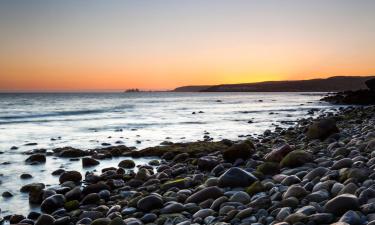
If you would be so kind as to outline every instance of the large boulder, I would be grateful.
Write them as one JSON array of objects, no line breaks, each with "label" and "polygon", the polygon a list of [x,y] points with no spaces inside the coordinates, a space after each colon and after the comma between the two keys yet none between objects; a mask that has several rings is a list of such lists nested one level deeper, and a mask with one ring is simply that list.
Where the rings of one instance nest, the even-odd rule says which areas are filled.
[{"label": "large boulder", "polygon": [[46,162],[46,158],[44,154],[34,154],[30,156],[24,161],[28,164],[35,164],[44,163]]},{"label": "large boulder", "polygon": [[355,195],[349,194],[343,194],[338,196],[337,196],[326,203],[324,207],[327,212],[332,213],[337,215],[341,215],[349,210],[357,210],[359,206],[359,202],[357,197]]},{"label": "large boulder", "polygon": [[88,155],[88,152],[83,150],[77,149],[70,147],[65,147],[63,148],[57,148],[53,150],[58,156],[62,157],[73,158],[78,157],[82,157]]},{"label": "large boulder", "polygon": [[264,157],[266,161],[279,162],[289,153],[294,150],[287,144],[283,144],[283,145],[277,147],[272,150],[272,151],[265,155],[265,157]]},{"label": "large boulder", "polygon": [[365,83],[367,86],[371,91],[375,91],[375,78],[373,78],[371,79],[366,81]]},{"label": "large boulder", "polygon": [[291,167],[291,168],[300,166],[308,162],[312,162],[313,160],[313,158],[311,154],[307,152],[300,150],[296,150],[291,152],[287,155],[286,155],[280,163],[280,166],[283,167]]},{"label": "large boulder", "polygon": [[65,198],[64,195],[60,194],[56,194],[47,198],[42,202],[41,207],[41,211],[45,213],[51,214],[52,213],[58,209],[63,207],[65,202]]},{"label": "large boulder", "polygon": [[227,149],[223,151],[223,156],[224,160],[230,161],[233,162],[237,159],[242,158],[240,159],[245,159],[249,158],[253,155],[255,151],[255,147],[253,143],[250,141],[249,140],[236,144],[233,145]]},{"label": "large boulder", "polygon": [[82,158],[82,166],[84,167],[88,167],[95,166],[100,164],[100,162],[95,159],[87,157],[83,157],[85,158]]},{"label": "large boulder", "polygon": [[323,141],[324,140],[333,134],[338,133],[339,133],[339,130],[337,126],[336,127],[336,122],[335,120],[331,118],[326,118],[328,119],[324,119],[317,121],[316,121],[308,127],[308,129],[306,133],[306,137],[309,139],[319,139]]},{"label": "large boulder", "polygon": [[258,180],[253,174],[237,167],[232,167],[219,177],[219,186],[224,187],[247,187],[251,185],[253,183]]},{"label": "large boulder", "polygon": [[72,181],[76,183],[80,182],[82,179],[82,175],[77,171],[67,171],[63,173],[62,173],[59,179],[60,183],[63,183],[67,181]]}]

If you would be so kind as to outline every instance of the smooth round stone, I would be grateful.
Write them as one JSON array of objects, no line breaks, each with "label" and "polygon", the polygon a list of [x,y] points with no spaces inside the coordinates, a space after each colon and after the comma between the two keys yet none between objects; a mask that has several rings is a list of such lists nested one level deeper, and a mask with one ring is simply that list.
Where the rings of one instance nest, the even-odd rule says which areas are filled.
[{"label": "smooth round stone", "polygon": [[354,210],[358,209],[359,206],[358,199],[355,195],[347,194],[343,194],[338,196],[337,196],[326,203],[324,207],[325,208],[327,212],[332,213],[336,215],[341,215],[347,211],[350,210]]},{"label": "smooth round stone", "polygon": [[282,207],[276,216],[276,219],[279,221],[283,221],[286,217],[290,215],[292,210],[291,209],[290,207],[283,207],[283,209]]},{"label": "smooth round stone", "polygon": [[201,218],[203,219],[207,217],[208,216],[212,216],[210,215],[214,214],[215,211],[211,209],[202,209],[198,211],[194,214],[193,215],[193,219],[196,218]]},{"label": "smooth round stone", "polygon": [[323,201],[329,199],[329,195],[328,191],[324,190],[319,190],[321,191],[317,191],[309,194],[304,198],[310,201],[311,202],[318,202],[318,203]]},{"label": "smooth round stone", "polygon": [[106,218],[100,218],[95,220],[90,224],[93,225],[109,225],[111,221],[110,219]]},{"label": "smooth round stone", "polygon": [[156,220],[157,219],[157,215],[153,213],[148,213],[144,215],[140,220],[145,223],[150,223]]},{"label": "smooth round stone", "polygon": [[127,207],[125,208],[121,211],[122,216],[123,215],[129,215],[136,212],[138,210],[136,208],[132,207]]},{"label": "smooth round stone", "polygon": [[229,201],[232,202],[239,202],[245,204],[249,203],[251,199],[249,195],[246,192],[240,191],[235,193],[230,197]]},{"label": "smooth round stone", "polygon": [[332,222],[334,218],[334,215],[330,213],[315,213],[317,214],[313,214],[308,217],[310,221],[312,221],[316,223],[317,224],[328,224]]},{"label": "smooth round stone", "polygon": [[345,158],[341,159],[335,162],[331,167],[332,170],[338,170],[344,168],[350,168],[352,166],[353,162],[353,160],[349,158]]},{"label": "smooth round stone", "polygon": [[78,217],[81,219],[85,218],[89,218],[91,220],[95,220],[103,217],[104,216],[102,212],[96,211],[83,211],[81,215]]},{"label": "smooth round stone", "polygon": [[340,192],[344,187],[344,185],[340,183],[336,183],[332,186],[331,191],[332,195],[336,196],[336,194],[337,196]]},{"label": "smooth round stone", "polygon": [[208,187],[201,190],[193,194],[186,199],[186,203],[199,203],[208,199],[215,199],[220,197],[223,195],[223,191],[219,188],[215,186],[211,187]]},{"label": "smooth round stone", "polygon": [[163,201],[161,197],[155,194],[152,194],[143,198],[138,201],[137,206],[140,210],[145,211],[149,211],[153,209],[161,208],[163,205]]},{"label": "smooth round stone", "polygon": [[301,182],[301,179],[295,175],[293,175],[285,177],[281,183],[282,184],[288,186],[289,186],[293,184],[297,184]]},{"label": "smooth round stone", "polygon": [[58,209],[63,207],[65,202],[65,198],[64,195],[58,194],[57,194],[49,197],[44,200],[41,205],[41,211],[47,213],[51,213]]},{"label": "smooth round stone", "polygon": [[316,168],[311,171],[303,177],[303,181],[304,180],[306,179],[310,181],[316,178],[317,177],[321,177],[325,175],[329,169],[328,169],[324,167],[319,167],[317,168]]},{"label": "smooth round stone", "polygon": [[233,167],[229,169],[224,173],[224,174],[219,177],[219,186],[224,187],[245,187],[249,186],[253,183],[258,180],[254,175],[249,172],[248,172],[237,167]]},{"label": "smooth round stone", "polygon": [[342,222],[347,223],[351,225],[360,225],[364,224],[362,218],[355,212],[351,210],[349,211],[348,211],[340,218],[339,222]]},{"label": "smooth round stone", "polygon": [[304,188],[299,185],[291,185],[283,195],[283,199],[290,198],[288,197],[293,197],[300,198],[306,196],[308,193]]},{"label": "smooth round stone", "polygon": [[254,210],[252,209],[254,208],[247,208],[245,209],[244,209],[238,212],[235,217],[239,219],[247,218],[247,217],[251,216]]},{"label": "smooth round stone", "polygon": [[123,218],[117,217],[115,218],[111,221],[109,225],[126,225],[124,221],[121,219]]},{"label": "smooth round stone", "polygon": [[183,204],[176,202],[172,202],[174,203],[171,203],[165,206],[164,208],[160,209],[160,213],[163,214],[177,213],[182,212],[185,208]]},{"label": "smooth round stone", "polygon": [[35,225],[50,225],[54,223],[55,221],[55,220],[51,215],[45,214],[41,214],[43,215],[39,216],[35,223]]},{"label": "smooth round stone", "polygon": [[219,211],[219,215],[225,215],[227,214],[231,211],[235,209],[235,207],[233,206],[228,205],[221,207]]}]

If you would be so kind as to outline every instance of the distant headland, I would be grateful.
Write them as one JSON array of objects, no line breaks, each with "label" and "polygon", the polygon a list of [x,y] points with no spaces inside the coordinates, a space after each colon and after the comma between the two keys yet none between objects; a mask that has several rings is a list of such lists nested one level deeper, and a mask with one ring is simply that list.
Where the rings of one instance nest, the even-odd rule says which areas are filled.
[{"label": "distant headland", "polygon": [[252,83],[231,84],[211,85],[184,86],[175,88],[173,91],[176,92],[336,92],[352,90],[365,89],[366,87],[365,82],[370,79],[375,78],[375,76],[335,76],[324,79],[297,80],[283,81],[271,81]]}]

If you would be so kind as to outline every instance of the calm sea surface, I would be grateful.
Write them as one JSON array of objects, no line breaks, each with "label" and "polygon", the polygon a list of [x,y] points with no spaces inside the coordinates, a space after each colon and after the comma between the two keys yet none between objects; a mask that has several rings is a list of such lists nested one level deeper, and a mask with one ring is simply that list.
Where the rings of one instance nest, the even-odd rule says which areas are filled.
[{"label": "calm sea surface", "polygon": [[[24,163],[26,156],[23,152],[34,149],[43,148],[50,150],[57,147],[71,146],[84,149],[97,148],[104,144],[134,146],[139,149],[151,146],[159,145],[162,141],[183,142],[203,140],[204,135],[208,133],[214,140],[229,139],[235,140],[262,133],[267,129],[273,130],[275,125],[284,126],[289,126],[298,119],[311,116],[307,111],[314,110],[320,112],[335,109],[330,105],[318,101],[324,93],[307,94],[303,93],[153,93],[106,93],[68,94],[64,93],[54,94],[0,94],[0,162],[0,194],[5,191],[13,192],[14,197],[7,199],[0,197],[0,207],[4,215],[11,213],[19,213],[26,214],[31,210],[39,209],[28,204],[28,196],[19,192],[20,187],[25,184],[35,182],[42,182],[53,186],[58,183],[58,177],[52,177],[51,172],[61,167],[65,169],[74,169],[83,172],[80,161],[73,161],[52,157],[47,157],[47,163],[43,165],[31,166]],[[123,158],[102,161],[96,170],[109,166],[116,166]],[[34,178],[27,180],[22,180],[18,177],[23,173],[30,173]],[[150,159],[136,159],[137,164],[146,164]],[[12,145],[19,148],[15,150],[11,150]],[[38,143],[30,147],[28,143]]]}]

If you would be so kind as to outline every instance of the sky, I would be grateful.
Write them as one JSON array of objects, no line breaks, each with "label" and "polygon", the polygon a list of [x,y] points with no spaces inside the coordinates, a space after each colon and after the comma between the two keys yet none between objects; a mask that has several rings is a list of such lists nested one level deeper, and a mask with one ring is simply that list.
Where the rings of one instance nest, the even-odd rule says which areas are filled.
[{"label": "sky", "polygon": [[0,91],[57,91],[122,90],[130,88],[139,88],[145,90],[166,90],[185,85],[237,83],[245,83],[272,80],[287,80],[319,78],[341,75],[366,76],[375,74],[375,1],[371,0],[192,0],[185,1],[171,0],[57,0],[0,0]]}]

